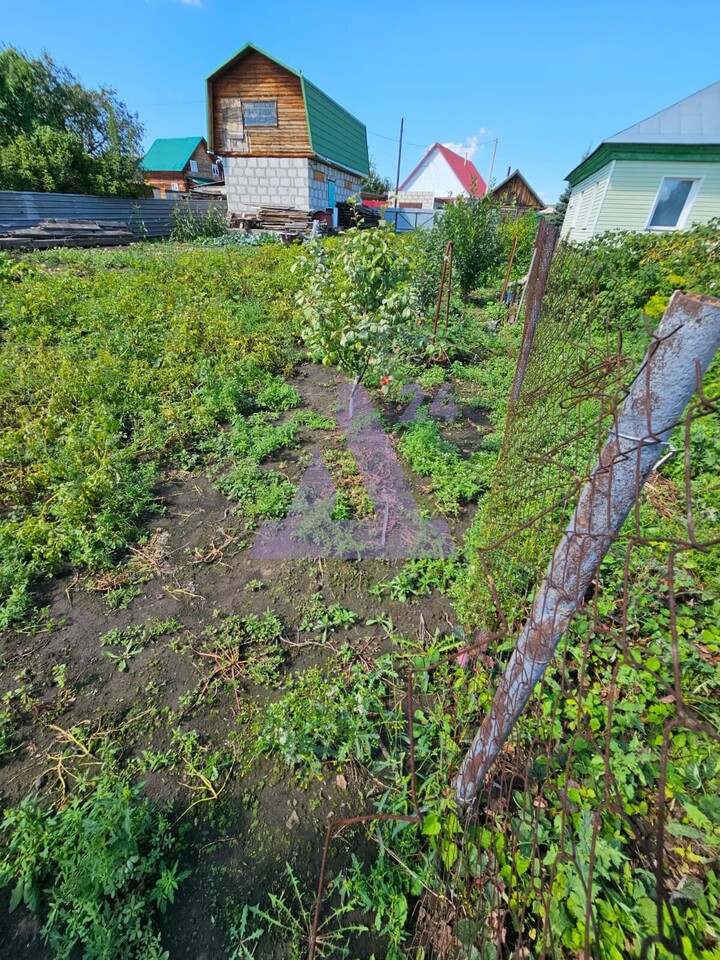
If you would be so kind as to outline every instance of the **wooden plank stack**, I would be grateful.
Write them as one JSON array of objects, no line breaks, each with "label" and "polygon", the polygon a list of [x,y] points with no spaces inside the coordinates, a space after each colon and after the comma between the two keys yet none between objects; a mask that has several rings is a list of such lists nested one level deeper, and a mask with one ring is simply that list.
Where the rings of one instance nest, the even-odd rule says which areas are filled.
[{"label": "wooden plank stack", "polygon": [[312,218],[309,212],[290,207],[275,206],[267,205],[256,211],[245,212],[241,214],[233,214],[231,225],[276,232],[292,235],[299,235],[311,229],[312,225]]},{"label": "wooden plank stack", "polygon": [[34,225],[7,229],[0,234],[0,249],[6,248],[39,249],[57,246],[77,247],[123,245],[138,239],[127,224],[121,221],[45,219]]}]

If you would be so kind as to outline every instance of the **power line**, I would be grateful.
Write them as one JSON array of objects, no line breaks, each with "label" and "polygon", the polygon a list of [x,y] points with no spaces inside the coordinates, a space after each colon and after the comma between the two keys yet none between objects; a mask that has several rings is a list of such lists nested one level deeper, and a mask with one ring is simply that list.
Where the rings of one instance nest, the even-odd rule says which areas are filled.
[{"label": "power line", "polygon": [[[379,138],[390,141],[395,143],[399,142],[397,137],[392,137],[376,133],[372,131],[367,131],[370,136]],[[403,138],[403,144],[419,147],[424,149],[428,148],[429,144],[423,143],[424,144],[408,141]],[[494,142],[496,138],[494,136],[486,139],[477,141],[475,145],[479,146]],[[471,145],[468,143],[467,148],[469,149]]]}]

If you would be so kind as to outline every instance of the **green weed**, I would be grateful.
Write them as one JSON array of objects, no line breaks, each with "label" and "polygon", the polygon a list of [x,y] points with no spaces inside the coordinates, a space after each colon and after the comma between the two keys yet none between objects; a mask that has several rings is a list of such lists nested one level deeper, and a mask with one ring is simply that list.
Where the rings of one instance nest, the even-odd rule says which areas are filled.
[{"label": "green weed", "polygon": [[32,798],[6,811],[1,827],[8,839],[0,857],[0,886],[13,886],[9,909],[14,910],[21,902],[32,911],[44,914],[42,933],[57,960],[69,957],[75,948],[98,960],[115,960],[119,955],[128,960],[160,960],[166,958],[154,920],[156,910],[164,913],[186,875],[171,857],[175,843],[167,820],[141,795],[139,786],[131,786],[111,772],[102,774],[93,785],[86,785],[62,808],[55,810]]},{"label": "green weed", "polygon": [[119,671],[123,672],[128,670],[130,660],[140,654],[146,646],[164,635],[176,633],[182,629],[182,625],[173,618],[160,621],[154,618],[150,618],[147,623],[128,627],[124,629],[114,628],[100,638],[100,645],[104,647],[115,648],[103,650],[103,655],[114,663]]}]

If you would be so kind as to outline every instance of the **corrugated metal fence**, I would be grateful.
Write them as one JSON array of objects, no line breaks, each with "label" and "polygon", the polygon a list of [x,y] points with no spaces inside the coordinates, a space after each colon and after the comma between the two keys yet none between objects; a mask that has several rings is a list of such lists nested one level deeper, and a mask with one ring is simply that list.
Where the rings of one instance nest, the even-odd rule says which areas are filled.
[{"label": "corrugated metal fence", "polygon": [[138,238],[168,237],[173,229],[172,213],[177,203],[187,204],[194,214],[202,213],[213,207],[227,212],[226,202],[221,200],[132,199],[101,197],[87,195],[16,191],[0,191],[0,236],[10,230],[33,226],[47,219],[72,220],[107,220],[121,223],[129,227]]}]

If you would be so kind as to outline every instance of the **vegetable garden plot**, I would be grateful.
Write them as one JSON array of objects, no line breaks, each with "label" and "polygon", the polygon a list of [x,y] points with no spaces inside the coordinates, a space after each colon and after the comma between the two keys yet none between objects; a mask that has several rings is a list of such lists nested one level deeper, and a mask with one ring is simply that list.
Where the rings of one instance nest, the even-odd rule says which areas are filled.
[{"label": "vegetable garden plot", "polygon": [[[88,888],[85,902],[111,925],[121,909],[141,909],[153,924],[133,930],[141,957],[159,932],[170,956],[291,957],[307,953],[326,824],[362,811],[415,816],[407,721],[408,677],[412,677],[414,793],[423,826],[393,822],[345,829],[330,842],[316,956],[523,956],[575,956],[587,948],[601,956],[674,955],[713,955],[717,774],[717,558],[712,549],[671,552],[688,542],[687,501],[699,544],[709,540],[716,520],[717,370],[711,367],[689,427],[689,459],[677,454],[652,477],[630,530],[615,544],[543,683],[489,778],[479,809],[467,818],[455,804],[451,781],[492,696],[539,577],[605,428],[598,418],[648,342],[639,308],[662,311],[674,285],[705,293],[716,275],[706,261],[711,232],[627,242],[593,250],[594,268],[570,263],[549,282],[557,304],[573,303],[559,342],[564,368],[547,357],[537,385],[536,425],[530,408],[504,472],[495,471],[520,334],[497,305],[455,307],[440,362],[397,354],[390,384],[381,368],[365,384],[422,515],[448,522],[458,555],[404,561],[319,559],[260,561],[250,555],[258,528],[286,512],[317,449],[337,492],[333,518],[358,520],[374,511],[333,406],[343,379],[333,366],[299,365],[293,251],[166,248],[34,257],[13,266],[3,287],[2,441],[5,445],[3,531],[15,548],[1,574],[16,626],[2,635],[2,799],[9,816],[2,854],[8,904],[22,863],[39,895],[37,924],[20,904],[11,916],[0,911],[0,948],[19,958],[53,956],[38,937],[51,905],[75,901],[72,856],[61,868],[32,854],[27,839],[39,836],[63,857],[80,845],[63,811],[73,804],[110,836],[124,817],[140,825],[138,859],[116,895]],[[456,421],[401,422],[413,400],[399,393],[402,383],[418,383],[426,415],[447,383],[461,414]],[[545,472],[534,486],[522,443],[534,432]],[[7,846],[28,791],[36,814]],[[532,558],[499,542],[514,529],[531,543]],[[574,379],[572,403],[563,399],[560,372]],[[661,897],[656,866],[660,823],[663,833]],[[578,422],[596,424],[584,440],[574,439]],[[41,617],[22,607],[28,599],[48,608]],[[543,446],[554,425],[561,452]]]}]

